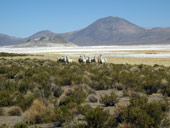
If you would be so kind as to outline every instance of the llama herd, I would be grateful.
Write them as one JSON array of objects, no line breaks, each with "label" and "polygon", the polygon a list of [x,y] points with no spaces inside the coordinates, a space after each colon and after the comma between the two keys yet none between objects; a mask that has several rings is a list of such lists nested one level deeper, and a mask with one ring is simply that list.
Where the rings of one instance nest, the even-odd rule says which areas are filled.
[{"label": "llama herd", "polygon": [[[97,56],[99,57],[94,56],[93,58],[85,56],[86,55],[80,55],[79,59],[78,57],[78,62],[81,63],[96,63],[105,64],[107,61],[107,59],[102,57],[102,55]],[[72,59],[69,58],[69,56],[62,56],[62,57],[57,59],[57,62],[72,63]]]}]

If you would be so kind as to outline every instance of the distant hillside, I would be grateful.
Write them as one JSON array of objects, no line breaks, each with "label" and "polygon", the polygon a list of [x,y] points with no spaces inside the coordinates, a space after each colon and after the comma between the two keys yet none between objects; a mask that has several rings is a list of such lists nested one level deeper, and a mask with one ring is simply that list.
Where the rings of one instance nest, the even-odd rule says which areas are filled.
[{"label": "distant hillside", "polygon": [[55,36],[57,34],[53,32],[48,30],[44,30],[39,32],[38,32],[26,38],[26,40],[31,39],[35,39],[43,37],[50,37],[50,38]]},{"label": "distant hillside", "polygon": [[[85,46],[109,45],[133,45],[154,44],[170,44],[170,27],[168,28],[155,28],[149,29],[143,28],[132,23],[124,19],[118,17],[114,17],[110,16],[111,17],[102,18],[96,21],[87,27],[83,29],[71,32],[65,33],[57,34],[48,30],[41,31],[34,34],[29,37],[25,38],[25,39],[13,37],[1,34],[0,37],[0,45],[11,45],[23,43],[29,39],[33,40],[38,38],[45,37],[52,38],[57,35],[62,37],[67,41],[75,43],[76,45]],[[36,42],[36,43],[38,42],[34,41],[31,43]]]},{"label": "distant hillside", "polygon": [[0,34],[0,46],[7,45],[12,45],[21,43],[25,40],[24,39],[15,37],[13,36],[9,36],[4,34]]},{"label": "distant hillside", "polygon": [[153,44],[170,44],[170,28],[160,28],[146,29],[138,26],[124,19],[117,17],[105,17],[107,18],[102,18],[93,23],[87,27],[79,31],[71,33],[67,33],[59,34],[61,36],[65,39],[69,41],[73,42],[78,45],[124,45],[124,44],[128,45]]},{"label": "distant hillside", "polygon": [[12,47],[53,47],[60,46],[58,47],[63,46],[76,46],[75,44],[65,41],[64,39],[58,36],[55,36],[50,38],[48,37],[43,37],[35,39],[30,39],[25,42],[22,44],[16,45]]}]

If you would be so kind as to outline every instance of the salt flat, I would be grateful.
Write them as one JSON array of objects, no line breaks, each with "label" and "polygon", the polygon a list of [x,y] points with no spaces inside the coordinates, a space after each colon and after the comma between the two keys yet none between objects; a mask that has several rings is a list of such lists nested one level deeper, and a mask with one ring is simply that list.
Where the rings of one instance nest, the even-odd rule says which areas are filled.
[{"label": "salt flat", "polygon": [[170,45],[130,45],[132,46],[129,45],[125,46],[86,46],[78,47],[80,46],[74,47],[36,47],[26,48],[0,47],[0,52],[17,53],[49,53],[63,55],[68,55],[70,56],[77,57],[81,54],[85,54],[88,56],[96,56],[100,54],[101,54],[106,57],[126,57],[145,58],[170,58]]},{"label": "salt flat", "polygon": [[116,45],[114,46],[83,46],[79,47],[81,46],[71,47],[32,47],[22,48],[4,47],[0,47],[0,52],[18,53],[34,53],[51,52],[65,52],[80,51],[78,52],[85,51],[116,51],[133,50],[170,50],[170,45],[128,45],[120,46]]}]

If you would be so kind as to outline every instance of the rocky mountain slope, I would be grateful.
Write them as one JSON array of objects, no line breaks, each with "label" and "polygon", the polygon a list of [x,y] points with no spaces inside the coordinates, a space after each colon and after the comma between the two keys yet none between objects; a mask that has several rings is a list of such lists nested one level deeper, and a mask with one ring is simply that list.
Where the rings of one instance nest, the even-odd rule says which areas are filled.
[{"label": "rocky mountain slope", "polygon": [[22,44],[16,45],[12,47],[55,47],[70,46],[76,46],[76,45],[70,42],[66,41],[62,38],[58,36],[53,36],[55,37],[44,37],[33,39],[29,39],[25,42]]}]

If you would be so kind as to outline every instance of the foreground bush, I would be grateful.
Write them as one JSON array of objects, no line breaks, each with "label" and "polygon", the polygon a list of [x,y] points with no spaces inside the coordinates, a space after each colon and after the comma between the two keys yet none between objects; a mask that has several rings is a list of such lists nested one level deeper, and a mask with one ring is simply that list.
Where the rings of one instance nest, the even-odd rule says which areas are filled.
[{"label": "foreground bush", "polygon": [[[88,119],[91,119],[96,127],[114,128],[117,127],[134,127],[139,128],[144,127],[152,127],[157,128],[160,124],[160,119],[163,123],[165,113],[167,113],[167,108],[165,104],[157,102],[149,103],[146,97],[133,97],[139,92],[144,93],[149,95],[153,93],[161,93],[165,96],[169,96],[170,71],[170,67],[166,67],[157,65],[153,66],[143,65],[115,64],[107,64],[103,65],[99,64],[80,64],[74,63],[70,64],[58,63],[56,61],[32,59],[26,58],[28,59],[0,59],[0,108],[3,107],[19,106],[23,110],[27,120],[32,123],[36,123],[57,122],[61,125],[71,121],[79,114],[86,115],[89,124],[86,125],[86,128],[90,126],[93,127],[92,122]],[[88,106],[88,101],[97,103],[98,97],[90,97],[89,94],[95,94],[97,90],[106,90],[111,88],[115,88],[123,93],[123,96],[133,96],[128,107],[124,107],[118,114],[110,115],[106,118],[107,112]],[[100,102],[107,106],[113,106],[119,101],[115,93],[101,97]],[[70,88],[69,92],[64,92],[64,90]],[[103,116],[104,118],[104,122],[99,118]],[[83,127],[85,126],[78,125],[78,127]]]},{"label": "foreground bush", "polygon": [[58,126],[62,126],[62,125],[64,122],[68,122],[72,120],[73,118],[73,116],[71,112],[67,106],[63,106],[59,107],[56,107],[54,110],[54,112],[48,115],[47,115],[43,118],[43,122],[57,122],[58,124]]},{"label": "foreground bush", "polygon": [[109,95],[101,96],[100,101],[100,103],[102,103],[106,106],[114,106],[118,101],[117,95],[113,92]]},{"label": "foreground bush", "polygon": [[67,97],[66,97],[62,100],[60,101],[60,105],[66,105],[70,103],[73,103],[80,104],[84,102],[86,97],[87,97],[87,94],[81,89],[76,89],[75,91],[71,91],[68,95],[67,93]]},{"label": "foreground bush", "polygon": [[99,107],[98,107],[94,109],[91,109],[85,113],[85,117],[87,122],[87,128],[103,128],[105,127],[105,123],[108,119],[109,117],[109,113],[107,111],[103,111],[103,109]]},{"label": "foreground bush", "polygon": [[136,97],[131,100],[131,105],[124,109],[122,113],[122,117],[121,117],[123,121],[127,123],[131,123],[135,125],[140,128],[152,128],[150,127],[158,128],[161,122],[165,117],[165,113],[168,109],[168,107],[166,103],[156,102],[147,103],[145,98],[141,97]]},{"label": "foreground bush", "polygon": [[0,128],[8,128],[10,127],[6,124],[4,124],[0,126]]},{"label": "foreground bush", "polygon": [[166,86],[161,89],[162,94],[169,97],[170,95],[170,86]]},{"label": "foreground bush", "polygon": [[26,120],[31,123],[38,123],[42,122],[42,120],[46,115],[50,114],[50,109],[51,109],[48,105],[48,104],[45,100],[39,99],[37,99],[33,101],[33,103],[30,108],[26,111],[25,116]]}]

